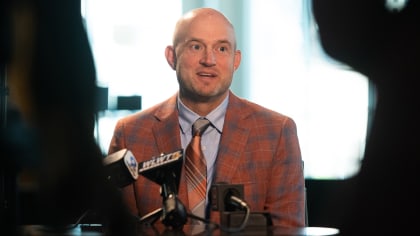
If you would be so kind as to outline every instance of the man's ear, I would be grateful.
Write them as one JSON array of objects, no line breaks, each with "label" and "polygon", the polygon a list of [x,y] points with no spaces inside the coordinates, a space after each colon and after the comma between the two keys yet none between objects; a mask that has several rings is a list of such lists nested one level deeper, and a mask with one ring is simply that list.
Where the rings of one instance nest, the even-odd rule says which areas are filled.
[{"label": "man's ear", "polygon": [[235,54],[234,63],[234,70],[236,71],[240,65],[241,61],[241,52],[240,50],[236,50]]},{"label": "man's ear", "polygon": [[165,50],[165,56],[168,63],[174,71],[176,68],[176,60],[175,49],[171,46],[167,46]]}]

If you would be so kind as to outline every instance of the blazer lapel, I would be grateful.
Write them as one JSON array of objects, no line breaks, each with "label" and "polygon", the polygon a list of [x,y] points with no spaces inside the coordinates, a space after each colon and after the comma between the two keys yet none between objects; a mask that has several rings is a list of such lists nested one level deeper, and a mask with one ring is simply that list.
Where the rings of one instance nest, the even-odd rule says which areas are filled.
[{"label": "blazer lapel", "polygon": [[[156,110],[155,117],[158,120],[152,128],[153,132],[158,149],[165,154],[173,152],[182,148],[180,137],[180,131],[178,114],[177,105],[177,95],[174,95],[169,99],[161,105],[160,109]],[[186,183],[183,172],[184,172],[184,168],[181,168],[180,179],[178,191],[178,197],[181,202],[185,204],[188,203],[187,190]]]},{"label": "blazer lapel", "polygon": [[173,152],[179,149],[181,145],[179,134],[180,130],[179,126],[178,113],[176,106],[176,97],[175,95],[163,103],[160,107],[155,113],[155,117],[157,121],[152,128],[153,133],[158,149],[164,154]]},{"label": "blazer lapel", "polygon": [[229,105],[226,114],[222,136],[220,143],[216,165],[215,171],[216,170],[214,183],[221,182],[231,182],[233,176],[236,171],[240,161],[241,161],[241,157],[248,139],[249,133],[249,129],[244,121],[250,115],[251,111],[244,106],[244,103],[236,96],[232,93],[229,94]]}]

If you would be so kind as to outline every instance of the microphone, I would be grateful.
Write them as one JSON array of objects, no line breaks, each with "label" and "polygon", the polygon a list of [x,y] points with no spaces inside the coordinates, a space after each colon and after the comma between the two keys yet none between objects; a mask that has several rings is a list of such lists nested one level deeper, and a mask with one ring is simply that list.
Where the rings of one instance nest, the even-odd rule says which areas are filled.
[{"label": "microphone", "polygon": [[230,184],[221,182],[212,185],[211,190],[211,205],[213,211],[219,211],[220,215],[221,229],[227,232],[237,232],[243,230],[247,226],[250,215],[250,209],[247,203],[243,200],[244,190],[244,186],[241,184]]},{"label": "microphone", "polygon": [[106,176],[107,180],[112,182],[116,186],[120,188],[124,187],[132,183],[137,180],[138,176],[138,164],[134,156],[131,151],[126,149],[121,149],[123,150],[118,151],[107,156],[103,161]]},{"label": "microphone", "polygon": [[174,228],[180,228],[187,222],[187,215],[185,207],[178,199],[177,196],[182,168],[184,154],[182,149],[177,150],[174,152],[153,157],[149,160],[138,163],[131,152],[125,148],[106,157],[103,162],[107,176],[107,179],[112,182],[118,187],[122,188],[132,183],[137,180],[139,174],[156,183],[161,185],[161,195],[163,199],[163,208],[159,209],[156,211],[141,218],[142,222],[147,220],[148,218],[156,216],[156,214],[161,214],[162,221],[166,226],[170,226]]},{"label": "microphone", "polygon": [[139,173],[149,179],[161,185],[161,195],[163,199],[162,218],[164,225],[177,229],[181,228],[187,221],[187,213],[184,205],[178,200],[177,196],[183,162],[183,149],[181,149],[165,155],[161,154],[160,156],[154,157],[150,160],[141,162],[139,165]]},{"label": "microphone", "polygon": [[267,212],[252,212],[246,201],[244,201],[244,186],[241,184],[230,184],[223,182],[212,184],[211,191],[211,206],[213,211],[220,211],[220,219],[222,231],[235,232],[242,230],[247,226],[268,226],[272,225],[271,213]]},{"label": "microphone", "polygon": [[183,161],[183,148],[176,151],[168,154],[162,154],[149,160],[139,163],[139,168],[138,173],[158,184],[162,186],[162,196],[166,198],[171,194],[177,194],[179,186],[180,178],[180,174],[182,169]]},{"label": "microphone", "polygon": [[211,206],[213,211],[228,212],[240,210],[243,210],[244,205],[247,205],[240,199],[244,196],[243,184],[229,184],[222,182],[218,183],[212,184],[211,191]]},{"label": "microphone", "polygon": [[171,193],[177,193],[179,186],[180,177],[183,161],[183,149],[180,149],[174,152],[167,154],[162,154],[156,157],[153,157],[149,160],[138,163],[131,151],[127,149],[122,149],[107,156],[103,161],[104,167],[105,165],[106,178],[118,187],[121,188],[126,186],[136,181],[139,175],[140,174],[156,183],[160,185],[165,185],[164,194],[168,195]]}]

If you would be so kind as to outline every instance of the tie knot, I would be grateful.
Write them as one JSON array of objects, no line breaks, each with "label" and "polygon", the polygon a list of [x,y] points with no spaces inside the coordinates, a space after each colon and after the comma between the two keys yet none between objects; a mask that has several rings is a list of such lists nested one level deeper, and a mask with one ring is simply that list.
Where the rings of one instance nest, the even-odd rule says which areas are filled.
[{"label": "tie knot", "polygon": [[193,125],[192,135],[195,136],[201,136],[210,124],[210,121],[205,118],[200,118],[196,120]]}]

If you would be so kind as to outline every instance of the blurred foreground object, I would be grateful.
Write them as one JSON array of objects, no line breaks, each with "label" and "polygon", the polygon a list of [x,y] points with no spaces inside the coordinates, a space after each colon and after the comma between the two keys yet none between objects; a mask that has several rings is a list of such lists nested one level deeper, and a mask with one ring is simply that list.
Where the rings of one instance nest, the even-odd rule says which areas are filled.
[{"label": "blurred foreground object", "polygon": [[[16,132],[20,132],[18,138],[7,141],[29,145],[15,145],[16,150],[9,150],[4,158],[16,164],[19,171],[29,169],[33,176],[38,206],[32,211],[39,211],[39,224],[47,225],[50,230],[62,231],[74,224],[89,212],[94,212],[100,217],[100,221],[110,232],[125,235],[133,232],[134,222],[122,202],[120,194],[115,187],[106,182],[102,161],[102,154],[95,141],[94,130],[96,110],[96,73],[92,54],[80,13],[80,1],[28,0],[6,1],[8,17],[6,25],[10,27],[4,36],[11,47],[9,50],[10,56],[6,58],[5,63],[9,99],[7,110],[16,112],[20,120],[8,120],[5,126],[6,133],[2,136],[7,138],[16,136]],[[17,123],[19,127],[18,131],[9,129],[11,123]],[[22,151],[24,155],[12,155]]]},{"label": "blurred foreground object", "polygon": [[402,4],[390,9],[390,1],[342,0],[313,0],[313,12],[317,22],[322,46],[329,55],[349,65],[358,71],[366,75],[376,88],[376,111],[366,146],[365,154],[360,172],[352,178],[344,182],[343,186],[326,199],[327,206],[322,207],[322,215],[315,216],[340,229],[340,235],[401,235],[416,232],[417,218],[415,214],[420,211],[420,204],[415,193],[418,185],[418,172],[420,168],[420,147],[417,136],[420,132],[420,98],[418,94],[419,89],[420,43],[420,1],[394,1]]}]

